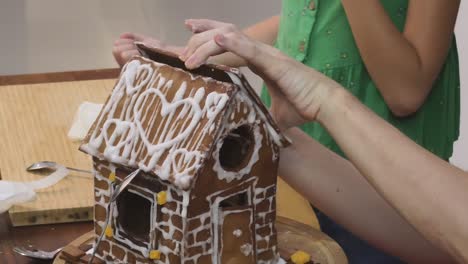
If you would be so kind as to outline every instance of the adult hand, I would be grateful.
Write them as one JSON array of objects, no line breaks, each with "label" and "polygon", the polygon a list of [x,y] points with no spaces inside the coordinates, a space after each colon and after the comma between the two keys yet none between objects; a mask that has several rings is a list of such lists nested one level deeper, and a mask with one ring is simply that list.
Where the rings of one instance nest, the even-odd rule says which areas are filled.
[{"label": "adult hand", "polygon": [[283,130],[310,121],[316,120],[320,113],[320,109],[336,90],[340,90],[337,83],[318,72],[288,57],[275,48],[254,40],[248,37],[231,24],[204,19],[196,20],[191,19],[187,23],[197,30],[192,30],[195,34],[189,41],[184,52],[180,58],[185,60],[187,68],[195,68],[202,64],[211,56],[228,51],[234,53],[247,61],[249,68],[265,80],[272,99],[271,113]]},{"label": "adult hand", "polygon": [[190,69],[196,68],[205,63],[210,56],[218,55],[223,53],[226,51],[214,42],[214,37],[219,34],[226,34],[237,30],[236,26],[232,24],[211,20],[205,19],[189,19],[185,21],[185,26],[195,34],[189,39],[189,40],[179,59],[186,61],[186,67]]},{"label": "adult hand", "polygon": [[162,49],[168,50],[177,54],[180,54],[183,49],[183,47],[169,45],[159,40],[140,34],[127,32],[122,34],[114,43],[112,52],[116,61],[121,67],[133,56],[139,54],[135,42],[142,42],[146,45]]}]

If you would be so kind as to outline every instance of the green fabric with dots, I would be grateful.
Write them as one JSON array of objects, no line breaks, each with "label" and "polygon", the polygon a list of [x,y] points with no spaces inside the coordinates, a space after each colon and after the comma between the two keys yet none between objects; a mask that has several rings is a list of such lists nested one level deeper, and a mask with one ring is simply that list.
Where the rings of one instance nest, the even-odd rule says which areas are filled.
[{"label": "green fabric with dots", "polygon": [[[340,0],[283,0],[281,18],[276,47],[289,56],[321,72],[338,82],[355,95],[363,103],[384,119],[392,124],[416,142],[440,157],[447,160],[452,154],[454,141],[458,138],[459,132],[460,90],[458,57],[455,38],[445,63],[426,101],[419,111],[409,117],[399,118],[393,115],[385,103],[380,93],[369,75],[361,58]],[[382,4],[395,25],[402,31],[404,27],[408,0],[381,0]],[[315,139],[338,154],[345,156],[334,141],[324,128],[317,123],[307,123],[301,127],[307,133]],[[271,101],[265,86],[262,91],[262,99],[269,106]]]}]

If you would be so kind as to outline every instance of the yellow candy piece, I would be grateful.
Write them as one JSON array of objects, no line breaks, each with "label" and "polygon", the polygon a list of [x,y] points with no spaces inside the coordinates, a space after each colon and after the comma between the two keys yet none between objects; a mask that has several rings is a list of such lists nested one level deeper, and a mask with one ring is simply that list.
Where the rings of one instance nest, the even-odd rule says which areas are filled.
[{"label": "yellow candy piece", "polygon": [[114,182],[116,178],[116,176],[114,172],[112,172],[109,174],[109,178],[110,182]]},{"label": "yellow candy piece", "polygon": [[109,238],[113,237],[113,230],[111,226],[107,226],[105,230],[105,233],[106,237],[110,237]]},{"label": "yellow candy piece", "polygon": [[153,259],[159,260],[161,256],[161,252],[158,250],[151,250],[149,256],[149,258],[155,260]]},{"label": "yellow candy piece", "polygon": [[164,191],[162,191],[157,194],[157,203],[160,205],[164,205],[167,201],[167,193]]},{"label": "yellow candy piece", "polygon": [[303,251],[299,251],[301,250],[297,251],[293,254],[291,256],[291,261],[296,264],[304,264],[310,261],[311,259],[310,255]]}]

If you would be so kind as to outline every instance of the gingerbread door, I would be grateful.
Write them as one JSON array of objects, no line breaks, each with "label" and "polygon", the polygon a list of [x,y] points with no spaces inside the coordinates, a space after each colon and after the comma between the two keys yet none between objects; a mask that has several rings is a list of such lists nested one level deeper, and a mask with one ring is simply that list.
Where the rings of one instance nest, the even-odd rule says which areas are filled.
[{"label": "gingerbread door", "polygon": [[255,252],[254,235],[252,231],[254,227],[253,222],[253,208],[247,203],[248,196],[246,191],[228,198],[219,203],[219,210],[218,210],[220,222],[219,231],[219,258],[222,264],[247,263],[245,264],[255,263]]}]

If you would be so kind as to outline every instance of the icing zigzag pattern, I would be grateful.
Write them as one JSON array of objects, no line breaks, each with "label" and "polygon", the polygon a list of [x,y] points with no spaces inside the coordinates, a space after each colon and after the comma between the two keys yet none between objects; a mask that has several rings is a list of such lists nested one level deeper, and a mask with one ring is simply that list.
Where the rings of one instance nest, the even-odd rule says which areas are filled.
[{"label": "icing zigzag pattern", "polygon": [[[189,187],[195,172],[199,169],[207,151],[207,147],[203,145],[203,141],[209,136],[213,139],[220,121],[219,116],[229,100],[229,94],[216,91],[207,92],[206,87],[187,87],[187,82],[183,81],[179,85],[175,85],[169,75],[165,78],[163,69],[164,65],[143,59],[130,61],[124,70],[120,79],[98,118],[93,132],[89,135],[88,144],[83,145],[82,149],[90,154],[107,159],[112,162],[132,167],[138,167],[147,172],[153,172],[163,180],[167,180],[184,189]],[[209,82],[201,77],[196,77],[204,80],[204,85]]]}]

